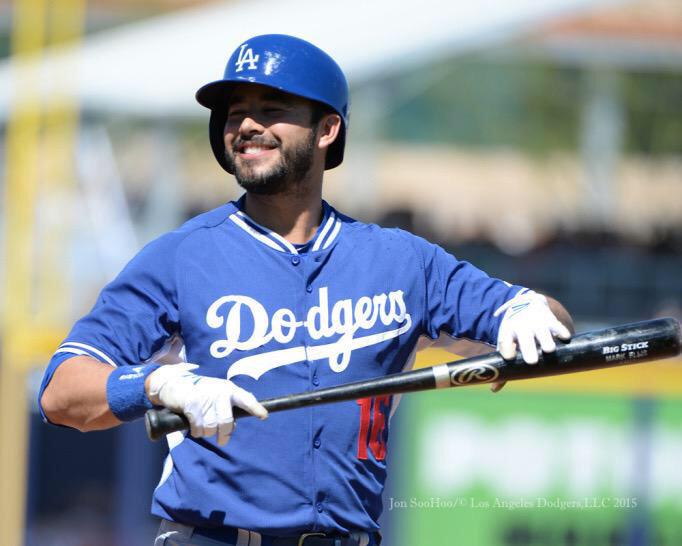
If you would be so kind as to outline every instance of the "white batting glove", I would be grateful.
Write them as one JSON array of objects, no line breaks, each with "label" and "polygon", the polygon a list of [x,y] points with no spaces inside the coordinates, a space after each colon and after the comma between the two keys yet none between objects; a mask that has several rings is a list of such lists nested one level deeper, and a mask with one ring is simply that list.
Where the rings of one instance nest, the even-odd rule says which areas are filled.
[{"label": "white batting glove", "polygon": [[149,375],[148,397],[153,404],[166,407],[176,412],[180,412],[186,416],[191,426],[190,432],[193,437],[209,437],[217,434],[218,445],[226,445],[235,427],[232,410],[232,406],[238,406],[253,415],[263,419],[267,418],[268,412],[257,400],[253,394],[239,387],[229,380],[202,376],[192,372],[200,366],[194,364],[183,363],[162,366]]},{"label": "white batting glove", "polygon": [[518,345],[524,361],[529,364],[536,364],[538,360],[538,343],[543,352],[549,353],[556,349],[555,336],[563,340],[569,340],[572,336],[567,327],[560,322],[551,311],[545,296],[530,290],[518,294],[513,298],[498,308],[494,313],[495,318],[504,313],[499,330],[497,342],[497,349],[505,359],[510,360],[515,359]]}]

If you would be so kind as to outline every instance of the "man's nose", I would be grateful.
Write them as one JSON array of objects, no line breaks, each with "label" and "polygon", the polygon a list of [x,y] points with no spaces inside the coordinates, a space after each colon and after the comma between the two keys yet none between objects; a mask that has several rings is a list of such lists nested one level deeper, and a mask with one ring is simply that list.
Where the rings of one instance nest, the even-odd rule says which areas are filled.
[{"label": "man's nose", "polygon": [[248,135],[259,134],[263,132],[264,128],[263,124],[258,121],[255,116],[251,115],[246,115],[242,120],[240,124],[239,130],[240,134],[244,135]]}]

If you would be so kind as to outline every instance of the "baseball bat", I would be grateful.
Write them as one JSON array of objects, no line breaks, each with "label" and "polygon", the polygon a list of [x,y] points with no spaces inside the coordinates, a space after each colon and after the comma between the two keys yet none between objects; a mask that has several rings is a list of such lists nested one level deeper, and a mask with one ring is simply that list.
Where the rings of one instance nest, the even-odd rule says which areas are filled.
[{"label": "baseball bat", "polygon": [[[441,364],[435,366],[327,388],[263,400],[262,405],[270,412],[277,412],[291,409],[376,396],[413,392],[433,389],[465,386],[485,383],[543,377],[632,364],[680,355],[682,340],[679,323],[674,318],[662,318],[587,332],[576,335],[568,342],[558,341],[556,350],[551,353],[540,353],[538,364],[532,365],[525,363],[519,354],[514,360],[506,360],[497,352]],[[145,417],[146,432],[151,440],[157,440],[168,433],[188,429],[189,424],[185,416],[164,408],[148,410]],[[233,411],[235,419],[250,415],[236,406]]]}]

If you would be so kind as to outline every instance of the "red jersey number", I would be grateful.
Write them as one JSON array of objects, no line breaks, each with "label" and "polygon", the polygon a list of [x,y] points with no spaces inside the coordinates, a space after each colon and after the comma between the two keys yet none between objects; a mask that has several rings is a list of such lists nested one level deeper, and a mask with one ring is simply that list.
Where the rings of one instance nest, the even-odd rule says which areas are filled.
[{"label": "red jersey number", "polygon": [[356,400],[360,407],[360,427],[358,441],[358,451],[357,455],[360,460],[367,460],[368,456],[368,446],[374,457],[378,461],[384,460],[386,456],[386,450],[385,433],[387,416],[390,405],[390,396],[381,396],[379,397]]}]

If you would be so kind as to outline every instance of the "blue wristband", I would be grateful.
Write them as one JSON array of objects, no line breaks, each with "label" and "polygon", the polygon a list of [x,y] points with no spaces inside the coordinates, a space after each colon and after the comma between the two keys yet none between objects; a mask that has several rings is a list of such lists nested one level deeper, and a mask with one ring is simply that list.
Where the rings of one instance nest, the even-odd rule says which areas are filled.
[{"label": "blue wristband", "polygon": [[121,366],[115,369],[108,378],[106,391],[108,404],[113,414],[121,421],[130,421],[142,417],[148,409],[153,407],[145,392],[145,380],[148,375],[160,367],[157,363],[137,366]]}]

